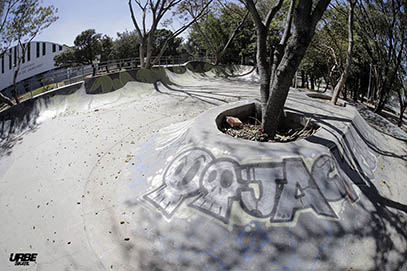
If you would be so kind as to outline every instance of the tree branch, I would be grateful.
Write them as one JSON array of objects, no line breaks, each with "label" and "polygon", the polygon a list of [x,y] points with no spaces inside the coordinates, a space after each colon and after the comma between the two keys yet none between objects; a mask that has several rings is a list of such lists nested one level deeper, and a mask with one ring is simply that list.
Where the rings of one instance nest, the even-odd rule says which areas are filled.
[{"label": "tree branch", "polygon": [[270,10],[266,17],[265,24],[266,28],[268,29],[270,25],[272,20],[276,14],[280,9],[282,5],[283,1],[284,0],[278,0],[278,1],[274,7],[270,9]]}]

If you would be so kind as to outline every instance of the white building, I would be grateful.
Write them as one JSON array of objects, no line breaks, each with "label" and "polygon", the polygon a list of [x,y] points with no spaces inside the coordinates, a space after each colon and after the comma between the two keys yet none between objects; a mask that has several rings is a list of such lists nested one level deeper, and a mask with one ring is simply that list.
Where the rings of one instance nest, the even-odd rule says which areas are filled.
[{"label": "white building", "polygon": [[[57,55],[68,49],[70,47],[49,42],[39,42],[35,41],[28,44],[25,55],[24,55],[17,80],[18,82],[42,73],[52,70],[56,68],[54,58]],[[18,56],[21,55],[21,47],[17,46],[8,49],[0,61],[0,91],[12,85],[13,81],[14,72],[16,68],[16,64],[18,60]]]}]

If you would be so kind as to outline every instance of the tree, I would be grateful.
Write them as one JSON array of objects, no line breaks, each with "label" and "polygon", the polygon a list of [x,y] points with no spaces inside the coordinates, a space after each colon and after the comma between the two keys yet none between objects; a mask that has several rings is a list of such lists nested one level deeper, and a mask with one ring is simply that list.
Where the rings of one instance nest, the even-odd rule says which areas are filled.
[{"label": "tree", "polygon": [[[6,0],[4,1],[0,1],[0,57],[3,58],[5,57],[7,49],[9,48],[10,44],[13,40],[13,38],[8,34],[8,30],[7,26],[9,23],[10,19],[10,15],[14,9],[18,1],[19,0]],[[6,103],[10,106],[14,105],[13,104],[12,100],[4,95],[0,92],[0,102]]]},{"label": "tree", "polygon": [[66,66],[73,66],[77,63],[74,51],[74,48],[70,48],[55,56],[54,59],[55,65],[59,67]]},{"label": "tree", "polygon": [[373,81],[376,89],[375,93],[378,97],[375,107],[375,112],[378,113],[383,109],[392,90],[394,90],[397,82],[396,80],[403,62],[403,55],[406,49],[407,37],[407,2],[403,0],[362,0],[357,6],[358,17],[356,15],[357,26],[356,30],[361,39],[362,45],[366,52],[371,62]]},{"label": "tree", "polygon": [[330,86],[334,87],[337,83],[344,70],[346,54],[346,46],[347,48],[346,37],[348,36],[344,27],[347,21],[345,6],[340,3],[333,8],[324,13],[320,27],[317,29],[312,41],[303,60],[302,67],[306,73],[310,75],[310,77],[314,76],[312,69],[314,67],[320,63],[325,67],[325,72],[323,75],[326,85],[326,89]]},{"label": "tree", "polygon": [[401,127],[403,122],[403,115],[407,108],[407,84],[404,79],[403,81],[402,75],[399,75],[398,81],[401,83],[399,83],[400,85],[399,90],[397,91],[399,102],[399,117],[398,126]]},{"label": "tree", "polygon": [[7,37],[11,44],[11,41],[17,43],[19,50],[17,50],[17,63],[14,71],[13,82],[14,87],[13,90],[13,95],[17,103],[19,103],[18,91],[17,88],[17,78],[23,60],[26,54],[27,46],[40,32],[48,27],[59,18],[55,14],[58,10],[52,6],[44,7],[40,6],[40,0],[18,0],[11,12],[11,19],[7,24]]},{"label": "tree", "polygon": [[113,39],[107,35],[105,35],[101,38],[100,42],[101,50],[101,56],[100,61],[102,62],[106,62],[111,59],[112,59],[113,53]]},{"label": "tree", "polygon": [[[317,82],[321,82],[321,80],[323,77],[326,84],[324,92],[328,87],[328,81],[329,83],[328,75],[329,59],[324,53],[319,50],[320,39],[315,35],[300,65],[299,69],[304,73],[302,77],[304,79],[309,77],[311,82],[311,89],[314,89],[314,83]],[[305,82],[303,82],[302,87],[305,87]],[[318,88],[320,84],[318,83]]]},{"label": "tree", "polygon": [[11,16],[10,16],[13,12],[17,5],[19,1],[20,0],[3,0],[5,1],[0,1],[0,42],[0,55],[3,55],[6,51],[10,45],[10,43],[14,41],[13,37],[9,35],[10,31],[9,32],[8,25],[10,24]]},{"label": "tree", "polygon": [[[146,68],[151,68],[152,64],[156,63],[160,58],[164,52],[169,41],[183,33],[189,27],[202,15],[213,0],[209,0],[207,3],[203,2],[202,5],[197,5],[194,1],[182,0],[134,0],[136,6],[140,9],[142,16],[141,25],[137,20],[134,13],[132,2],[132,0],[129,0],[128,3],[132,20],[140,39],[139,54],[141,67]],[[159,23],[163,21],[165,15],[172,11],[176,10],[178,7],[181,10],[198,8],[200,10],[197,14],[196,18],[191,19],[188,23],[183,24],[181,27],[174,31],[172,35],[166,39],[159,53],[153,61],[152,58],[153,43]],[[150,27],[147,26],[146,17],[150,13],[152,21]],[[144,60],[145,56],[147,60]]]},{"label": "tree", "polygon": [[173,32],[171,30],[163,29],[157,29],[155,37],[153,43],[152,55],[158,55],[166,42],[168,38],[169,40],[168,41],[164,51],[162,55],[165,56],[170,56],[177,55],[177,50],[180,46],[182,42],[182,38],[177,37],[173,39],[169,39],[169,37],[173,36]]},{"label": "tree", "polygon": [[[190,35],[190,39],[195,41],[198,47],[210,52],[211,55],[216,59],[215,64],[221,63],[227,53],[227,50],[234,46],[234,40],[238,37],[243,27],[250,25],[246,23],[248,15],[248,11],[234,3],[227,3],[225,4],[220,1],[219,7],[205,15],[193,25]],[[195,17],[195,15],[192,11],[188,11],[191,17]],[[239,50],[234,52],[234,58],[238,53],[243,53]]]},{"label": "tree", "polygon": [[349,75],[352,61],[352,57],[354,40],[353,36],[354,14],[354,9],[356,2],[355,0],[348,0],[349,5],[348,26],[348,46],[345,66],[343,71],[338,82],[335,87],[334,90],[330,103],[335,104],[336,104],[340,92],[344,87],[347,79]]},{"label": "tree", "polygon": [[101,33],[96,33],[95,29],[89,29],[82,32],[75,38],[74,43],[75,49],[74,53],[75,57],[77,63],[84,64],[92,64],[96,57],[101,54]]},{"label": "tree", "polygon": [[[272,59],[272,63],[270,63],[267,57],[267,40],[268,32],[271,22],[283,4],[283,0],[276,1],[275,5],[270,8],[264,20],[264,22],[253,0],[245,0],[245,3],[253,19],[256,26],[257,42],[257,66],[260,77],[260,89],[262,109],[262,126],[265,133],[274,138],[281,117],[292,79],[312,39],[318,22],[327,8],[331,0],[321,0],[317,1],[307,0],[291,0],[284,31],[279,42],[276,47]],[[292,22],[294,26],[293,32],[291,35],[291,26]]]},{"label": "tree", "polygon": [[117,38],[113,43],[113,57],[116,59],[134,58],[138,56],[138,52],[139,48],[140,40],[135,30],[130,32],[126,30],[127,31],[125,31],[121,33],[117,33]]},{"label": "tree", "polygon": [[111,58],[113,54],[113,40],[109,36],[105,35],[102,38],[102,34],[98,33],[93,29],[89,29],[82,32],[75,38],[74,43],[74,47],[69,49],[54,57],[54,60],[57,66],[91,65],[99,56],[101,61],[105,61]]}]

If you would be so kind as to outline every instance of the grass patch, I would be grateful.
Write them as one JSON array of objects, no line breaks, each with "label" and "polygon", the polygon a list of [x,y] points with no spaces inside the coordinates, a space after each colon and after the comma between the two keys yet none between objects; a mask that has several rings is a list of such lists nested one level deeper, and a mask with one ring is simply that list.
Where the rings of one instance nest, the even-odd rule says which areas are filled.
[{"label": "grass patch", "polygon": [[57,87],[57,85],[56,83],[52,83],[52,84],[47,85],[36,89],[30,92],[28,92],[20,96],[20,100],[30,99],[30,98],[40,94],[44,92],[46,92],[53,89]]}]

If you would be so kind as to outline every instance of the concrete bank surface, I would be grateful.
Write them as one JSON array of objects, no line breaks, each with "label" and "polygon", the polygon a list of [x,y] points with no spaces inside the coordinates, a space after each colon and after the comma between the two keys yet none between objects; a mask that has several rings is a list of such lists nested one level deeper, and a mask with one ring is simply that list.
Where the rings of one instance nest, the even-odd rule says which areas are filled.
[{"label": "concrete bank surface", "polygon": [[220,132],[218,128],[225,115],[242,115],[255,109],[259,92],[257,76],[252,66],[214,67],[208,64],[193,62],[187,65],[149,70],[142,69],[101,76],[44,94],[0,113],[0,270],[407,270],[407,137],[404,133],[383,119],[361,108],[348,104],[344,107],[335,107],[292,88],[286,106],[287,112],[315,122],[320,128],[314,135],[306,139],[288,143],[256,143],[230,137]]}]

